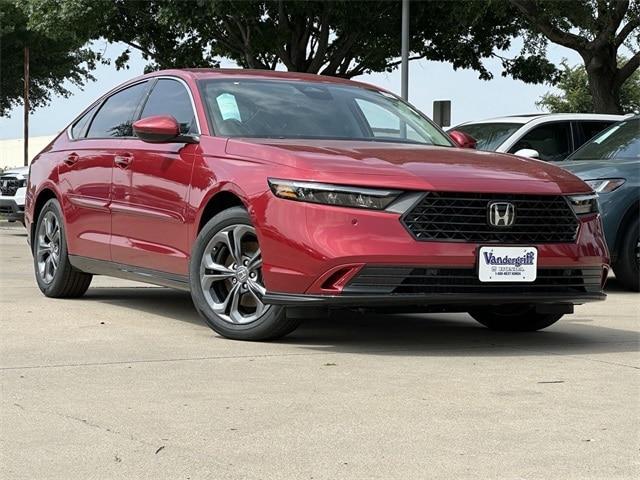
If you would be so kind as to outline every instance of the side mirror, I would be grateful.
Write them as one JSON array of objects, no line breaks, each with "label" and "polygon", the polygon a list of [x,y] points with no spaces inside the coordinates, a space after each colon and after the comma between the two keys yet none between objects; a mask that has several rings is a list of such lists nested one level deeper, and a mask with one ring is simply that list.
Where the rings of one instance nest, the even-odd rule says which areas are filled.
[{"label": "side mirror", "polygon": [[514,155],[528,158],[539,159],[539,153],[537,150],[525,148],[519,150],[514,153]]},{"label": "side mirror", "polygon": [[145,142],[152,143],[198,143],[198,138],[194,136],[180,134],[180,126],[174,117],[167,115],[153,116],[143,118],[133,123],[133,131],[139,138]]},{"label": "side mirror", "polygon": [[476,149],[477,141],[470,135],[464,132],[457,130],[453,130],[448,132],[448,134],[450,137],[458,147],[463,148]]}]

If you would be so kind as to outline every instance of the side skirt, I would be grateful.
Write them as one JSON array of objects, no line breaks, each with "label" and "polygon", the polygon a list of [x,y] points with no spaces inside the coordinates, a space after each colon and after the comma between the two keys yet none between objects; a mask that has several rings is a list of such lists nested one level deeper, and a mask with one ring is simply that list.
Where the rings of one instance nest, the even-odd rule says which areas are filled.
[{"label": "side skirt", "polygon": [[102,260],[95,259],[81,256],[69,255],[69,260],[72,266],[81,271],[97,275],[103,275],[157,285],[187,291],[189,291],[189,277],[176,274],[154,270]]}]

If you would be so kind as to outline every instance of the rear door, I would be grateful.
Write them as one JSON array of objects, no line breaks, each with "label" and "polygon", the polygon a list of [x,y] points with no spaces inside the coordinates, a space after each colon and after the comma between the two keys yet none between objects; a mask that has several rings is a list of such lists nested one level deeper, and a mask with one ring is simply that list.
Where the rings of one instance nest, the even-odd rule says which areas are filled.
[{"label": "rear door", "polygon": [[109,161],[101,157],[94,142],[87,141],[85,137],[88,124],[102,104],[98,102],[76,121],[67,132],[69,140],[61,151],[56,153],[58,157],[58,185],[61,190],[69,254],[108,260],[109,255],[110,213],[108,207],[110,199],[111,165]]},{"label": "rear door", "polygon": [[[150,144],[136,138],[129,140],[120,153],[120,164],[116,164],[114,172],[114,184],[112,210],[112,254],[115,262],[147,269],[186,275],[188,271],[188,234],[185,221],[187,200],[195,152],[198,145],[180,143]],[[171,115],[179,122],[183,134],[199,134],[199,128],[190,91],[185,83],[178,79],[163,77],[157,80],[141,109],[140,118],[158,115]]]},{"label": "rear door", "polygon": [[112,173],[115,152],[121,141],[130,129],[133,116],[147,86],[147,81],[133,86],[125,87],[96,105],[73,125],[69,133],[72,138],[63,154],[59,167],[59,183],[65,198],[65,217],[69,231],[68,240],[70,254],[104,260],[110,260],[111,212],[110,213]]}]

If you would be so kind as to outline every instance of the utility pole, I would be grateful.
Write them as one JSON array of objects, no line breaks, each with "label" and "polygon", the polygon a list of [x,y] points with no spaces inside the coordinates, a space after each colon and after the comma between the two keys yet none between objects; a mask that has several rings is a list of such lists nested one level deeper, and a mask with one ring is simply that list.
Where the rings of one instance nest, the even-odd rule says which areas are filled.
[{"label": "utility pole", "polygon": [[29,92],[29,86],[30,82],[29,75],[29,47],[25,45],[24,50],[24,166],[28,166],[29,162]]},{"label": "utility pole", "polygon": [[408,92],[409,46],[409,21],[410,9],[409,4],[410,0],[402,0],[402,18],[401,61],[401,96],[403,100],[408,101]]}]

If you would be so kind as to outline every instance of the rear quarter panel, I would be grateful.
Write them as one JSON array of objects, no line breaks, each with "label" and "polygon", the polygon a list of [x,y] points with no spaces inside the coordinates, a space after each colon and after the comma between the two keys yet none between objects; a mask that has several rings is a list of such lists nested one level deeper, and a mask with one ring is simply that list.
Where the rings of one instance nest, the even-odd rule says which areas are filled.
[{"label": "rear quarter panel", "polygon": [[60,201],[61,195],[58,185],[58,156],[57,154],[59,145],[64,142],[65,132],[61,132],[56,138],[39,153],[35,156],[30,165],[25,206],[25,222],[30,241],[33,228],[35,204],[38,197],[44,190],[51,190]]}]

